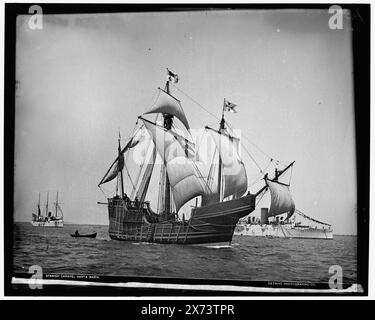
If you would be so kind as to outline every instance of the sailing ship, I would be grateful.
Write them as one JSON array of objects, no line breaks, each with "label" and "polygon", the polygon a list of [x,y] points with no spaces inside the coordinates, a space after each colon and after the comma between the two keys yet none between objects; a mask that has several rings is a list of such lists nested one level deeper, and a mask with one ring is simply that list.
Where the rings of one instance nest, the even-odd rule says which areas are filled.
[{"label": "sailing ship", "polygon": [[45,207],[43,215],[40,204],[40,192],[39,195],[37,207],[37,213],[32,213],[32,219],[31,224],[36,227],[49,227],[62,228],[64,225],[63,216],[63,212],[60,205],[58,201],[58,191],[56,197],[56,201],[53,205],[54,209],[54,213],[51,212],[49,208],[49,192],[47,192],[47,198]]},{"label": "sailing ship", "polygon": [[[224,117],[224,111],[233,111],[235,105],[224,99],[222,116],[217,129],[206,126],[205,130],[213,140],[216,149],[211,160],[205,162],[200,160],[198,149],[190,134],[190,126],[180,101],[171,92],[170,87],[178,82],[178,75],[167,69],[167,80],[164,89],[158,88],[159,92],[156,101],[149,110],[138,118],[135,131],[124,147],[121,147],[121,138],[118,139],[118,154],[97,187],[116,179],[116,196],[107,198],[107,202],[97,202],[107,205],[109,218],[109,235],[111,239],[128,241],[173,244],[205,244],[230,243],[236,226],[240,218],[245,217],[254,210],[256,199],[268,186],[264,186],[256,195],[248,192],[247,172],[239,153],[240,139],[232,133]],[[123,173],[124,167],[129,177],[126,160],[131,152],[135,153],[141,142],[146,154],[151,154],[150,158],[145,157],[136,176],[135,181],[131,180],[132,188],[130,196],[125,192]],[[154,212],[146,198],[152,174],[158,174],[155,163],[157,155],[162,161],[159,178],[158,209]],[[195,199],[195,205],[191,208],[190,218],[186,220],[184,212],[181,219],[179,209]],[[290,166],[277,172],[276,179],[291,167]],[[157,116],[155,121],[146,118],[147,115]],[[181,126],[180,131],[176,126],[178,122]]]}]

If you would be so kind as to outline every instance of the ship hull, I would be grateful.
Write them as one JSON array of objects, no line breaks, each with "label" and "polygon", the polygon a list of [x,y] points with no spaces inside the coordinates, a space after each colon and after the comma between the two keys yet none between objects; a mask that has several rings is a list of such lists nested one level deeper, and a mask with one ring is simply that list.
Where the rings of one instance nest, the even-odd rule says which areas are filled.
[{"label": "ship hull", "polygon": [[64,223],[63,220],[55,220],[51,221],[31,221],[31,224],[35,227],[43,227],[58,228],[62,228],[64,227]]},{"label": "ship hull", "polygon": [[211,205],[192,209],[191,217],[187,222],[176,221],[152,222],[146,208],[132,209],[123,199],[108,199],[109,221],[109,235],[112,239],[117,240],[137,242],[145,242],[169,244],[198,244],[227,243],[231,241],[235,227],[239,219],[247,215],[254,210],[255,204],[255,197],[252,195],[241,198]]},{"label": "ship hull", "polygon": [[233,234],[240,236],[257,236],[261,237],[278,238],[288,238],[311,239],[326,239],[330,240],[333,239],[333,229],[322,229],[310,227],[301,227],[285,224],[287,225],[271,225],[249,224],[238,224]]}]

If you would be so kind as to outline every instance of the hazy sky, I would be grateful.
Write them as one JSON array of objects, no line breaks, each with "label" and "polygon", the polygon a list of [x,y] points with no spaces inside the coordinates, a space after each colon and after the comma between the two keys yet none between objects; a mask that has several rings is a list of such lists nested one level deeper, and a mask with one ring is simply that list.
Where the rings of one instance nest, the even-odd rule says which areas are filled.
[{"label": "hazy sky", "polygon": [[[149,109],[157,94],[157,87],[165,84],[167,66],[181,76],[177,86],[219,117],[224,97],[238,105],[238,114],[227,114],[227,120],[247,138],[241,141],[263,167],[267,164],[267,158],[259,152],[249,140],[274,158],[287,162],[296,160],[290,185],[297,209],[313,217],[333,224],[335,233],[356,234],[356,178],[351,36],[350,16],[345,16],[343,30],[332,30],[328,28],[329,13],[323,10],[294,10],[268,11],[221,11],[178,13],[136,13],[92,15],[62,15],[44,16],[42,30],[33,30],[28,27],[28,16],[18,18],[16,57],[16,78],[20,83],[16,99],[15,179],[15,220],[28,222],[35,208],[39,190],[44,204],[46,192],[50,190],[50,200],[59,190],[66,222],[89,223],[108,223],[106,206],[97,205],[97,201],[105,201],[105,196],[96,186],[116,155],[118,128],[125,138],[131,134],[138,116]],[[217,125],[217,120],[178,92],[173,91],[181,101],[192,128],[201,128],[205,125]],[[250,182],[260,173],[251,160],[243,153]],[[158,190],[156,186],[150,189],[153,194]]]}]

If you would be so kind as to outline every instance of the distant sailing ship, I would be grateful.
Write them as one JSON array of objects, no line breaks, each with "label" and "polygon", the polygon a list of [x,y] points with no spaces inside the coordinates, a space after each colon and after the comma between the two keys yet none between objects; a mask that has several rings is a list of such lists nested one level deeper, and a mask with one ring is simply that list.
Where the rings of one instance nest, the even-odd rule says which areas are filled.
[{"label": "distant sailing ship", "polygon": [[47,193],[47,198],[44,212],[44,216],[42,213],[40,203],[40,192],[37,207],[37,212],[36,214],[32,213],[32,219],[31,224],[36,227],[51,227],[62,228],[64,225],[63,216],[63,212],[58,201],[58,193],[57,191],[56,197],[56,201],[54,204],[54,212],[52,213],[49,209],[49,193]]},{"label": "distant sailing ship", "polygon": [[[248,186],[246,169],[238,153],[239,139],[230,132],[224,117],[224,111],[234,111],[235,105],[224,99],[223,111],[218,130],[206,126],[205,128],[212,138],[216,147],[214,155],[210,163],[203,163],[199,158],[195,143],[178,132],[175,126],[174,117],[181,122],[183,130],[190,133],[190,127],[180,101],[170,93],[170,83],[177,83],[178,75],[168,70],[168,76],[164,91],[160,87],[158,98],[149,111],[138,117],[141,123],[125,146],[121,148],[120,137],[118,141],[118,155],[100,182],[98,187],[117,178],[116,195],[103,204],[108,205],[109,221],[109,235],[112,239],[139,242],[178,244],[206,244],[231,242],[236,225],[240,218],[246,216],[254,210],[256,198],[262,194],[267,188],[278,184],[277,179],[294,164],[292,163],[282,170],[278,171],[274,181],[264,178],[266,185],[255,194],[246,193]],[[137,174],[136,181],[132,181],[132,191],[129,199],[124,189],[123,169],[126,165],[124,155],[135,151],[141,142],[149,147],[146,153],[151,152],[152,156],[140,166],[140,170]],[[158,213],[154,212],[146,198],[152,174],[156,171],[154,166],[157,155],[163,160],[159,180]],[[196,198],[195,206],[191,209],[190,219],[186,220],[184,214],[181,219],[178,215],[181,206]],[[156,114],[163,117],[160,125],[143,117],[148,114]],[[275,188],[275,192],[282,194],[288,190]]]}]

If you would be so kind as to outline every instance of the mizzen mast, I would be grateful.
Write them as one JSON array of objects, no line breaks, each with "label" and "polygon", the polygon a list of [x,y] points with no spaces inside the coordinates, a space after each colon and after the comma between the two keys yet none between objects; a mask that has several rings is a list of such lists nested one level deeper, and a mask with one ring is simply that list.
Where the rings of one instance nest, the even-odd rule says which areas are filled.
[{"label": "mizzen mast", "polygon": [[[293,161],[286,167],[282,170],[278,170],[275,172],[275,176],[273,180],[276,181],[277,181],[279,177],[283,174],[290,168],[294,165],[295,161]],[[266,185],[260,189],[255,195],[256,197],[260,195],[263,191],[268,189],[268,186]],[[267,175],[264,177],[267,178]]]}]

